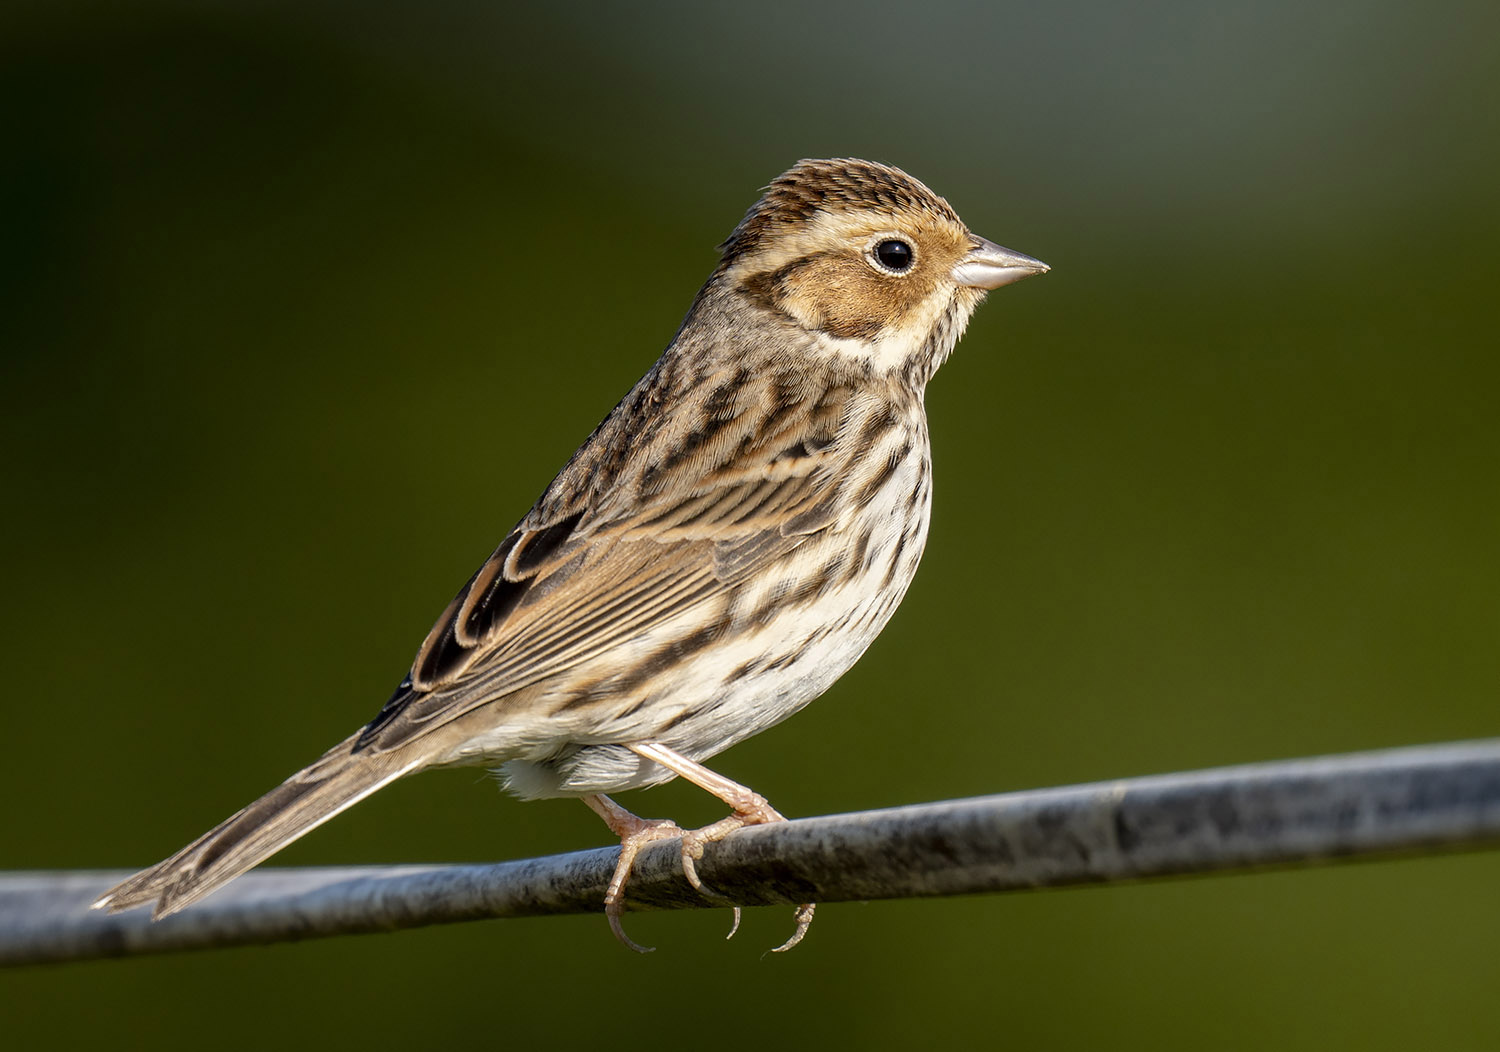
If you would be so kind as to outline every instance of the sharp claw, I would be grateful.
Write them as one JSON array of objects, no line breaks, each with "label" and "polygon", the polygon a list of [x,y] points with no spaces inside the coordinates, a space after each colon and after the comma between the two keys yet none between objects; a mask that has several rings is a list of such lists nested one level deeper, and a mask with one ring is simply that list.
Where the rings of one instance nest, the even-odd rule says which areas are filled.
[{"label": "sharp claw", "polygon": [[611,911],[606,913],[609,925],[616,938],[626,947],[636,952],[643,954],[654,952],[656,948],[643,946],[635,942],[625,933],[619,914]]},{"label": "sharp claw", "polygon": [[[715,842],[737,829],[747,825],[786,820],[762,801],[754,813],[737,813],[708,827],[684,833],[681,839],[681,858],[684,875],[692,887],[707,898],[731,904],[729,897],[705,885],[697,873],[696,860],[703,856],[705,843]],[[813,919],[815,904],[806,904],[799,907],[795,915],[797,925],[793,934],[786,942],[768,952],[784,952],[793,948],[803,940]],[[742,917],[741,907],[732,906],[734,915],[731,928],[725,939],[732,939],[739,929]]]},{"label": "sharp claw", "polygon": [[770,951],[777,953],[788,951],[798,945],[804,938],[812,921],[816,906],[815,902],[799,906],[795,915],[797,926],[793,935],[786,942]]},{"label": "sharp claw", "polygon": [[585,802],[610,824],[611,830],[621,837],[621,847],[616,866],[604,898],[605,913],[612,932],[621,944],[638,953],[654,952],[654,947],[641,946],[625,934],[621,919],[624,909],[624,891],[637,856],[645,844],[683,834],[680,828],[668,820],[644,820],[626,812],[604,796],[586,798]]},{"label": "sharp claw", "polygon": [[730,898],[703,883],[696,869],[696,859],[702,857],[703,845],[701,841],[691,839],[692,834],[682,837],[682,867],[685,877],[693,888],[705,897],[728,903]]},{"label": "sharp claw", "polygon": [[696,842],[690,843],[690,835],[684,835],[681,840],[682,846],[681,856],[684,875],[694,889],[705,895],[718,895],[707,890],[696,870],[696,858],[701,857],[702,845]]},{"label": "sharp claw", "polygon": [[705,885],[696,871],[696,860],[703,855],[703,842],[691,833],[682,836],[682,866],[685,877],[693,888],[705,897],[730,904],[733,911],[733,919],[730,931],[725,938],[732,939],[739,929],[743,912],[737,905],[733,905],[729,897]]}]

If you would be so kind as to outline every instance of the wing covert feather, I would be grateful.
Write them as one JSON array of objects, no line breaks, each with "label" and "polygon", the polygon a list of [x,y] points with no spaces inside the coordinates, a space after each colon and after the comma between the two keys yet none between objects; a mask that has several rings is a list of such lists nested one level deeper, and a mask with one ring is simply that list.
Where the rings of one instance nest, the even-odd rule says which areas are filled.
[{"label": "wing covert feather", "polygon": [[690,486],[675,485],[635,504],[629,517],[601,517],[582,509],[549,521],[537,521],[535,512],[510,533],[445,611],[418,651],[411,674],[365,731],[358,747],[392,748],[489,702],[563,672],[640,634],[644,629],[723,594],[746,575],[787,553],[830,524],[842,473],[832,449],[798,450],[757,465],[738,460],[732,470],[707,473]]}]

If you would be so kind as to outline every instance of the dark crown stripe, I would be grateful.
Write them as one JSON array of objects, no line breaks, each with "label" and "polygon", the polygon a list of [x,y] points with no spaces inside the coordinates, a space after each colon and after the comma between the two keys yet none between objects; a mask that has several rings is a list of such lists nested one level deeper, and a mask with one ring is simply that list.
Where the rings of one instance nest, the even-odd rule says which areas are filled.
[{"label": "dark crown stripe", "polygon": [[963,226],[961,220],[949,204],[916,179],[897,168],[858,159],[841,158],[824,160],[803,160],[775,179],[720,248],[726,262],[760,241],[768,229],[776,225],[807,221],[819,212],[837,208],[869,208],[873,206],[889,210],[918,210]]}]

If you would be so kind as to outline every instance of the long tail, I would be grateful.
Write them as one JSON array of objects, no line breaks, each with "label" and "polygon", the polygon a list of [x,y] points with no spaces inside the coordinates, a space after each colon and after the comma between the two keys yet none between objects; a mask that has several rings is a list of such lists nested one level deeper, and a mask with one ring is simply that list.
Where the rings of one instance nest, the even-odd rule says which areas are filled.
[{"label": "long tail", "polygon": [[121,882],[93,904],[93,908],[108,908],[112,913],[154,901],[153,919],[160,919],[191,904],[264,860],[376,790],[423,765],[410,751],[398,749],[383,753],[353,752],[358,733],[328,751],[323,757],[167,859]]}]

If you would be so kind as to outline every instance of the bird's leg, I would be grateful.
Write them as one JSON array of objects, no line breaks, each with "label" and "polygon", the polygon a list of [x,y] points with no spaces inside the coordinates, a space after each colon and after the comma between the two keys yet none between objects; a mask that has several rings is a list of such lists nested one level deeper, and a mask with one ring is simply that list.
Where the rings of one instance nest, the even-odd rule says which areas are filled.
[{"label": "bird's leg", "polygon": [[654,947],[645,947],[636,943],[625,934],[621,919],[623,911],[623,891],[638,853],[647,843],[684,835],[684,831],[669,819],[643,819],[625,809],[603,794],[590,794],[581,798],[621,840],[621,852],[605,897],[605,911],[610,928],[619,941],[629,948],[641,953],[653,952]]},{"label": "bird's leg", "polygon": [[[701,858],[706,844],[718,841],[744,826],[786,821],[761,795],[658,743],[640,743],[626,746],[639,755],[657,763],[722,800],[733,809],[733,814],[711,825],[682,834],[682,857],[684,873],[691,884],[700,891],[706,891],[696,871],[695,861]],[[798,907],[795,916],[797,926],[792,937],[772,952],[781,952],[791,949],[803,939],[813,918],[816,903],[807,903]],[[740,916],[739,908],[735,907],[734,925],[730,937],[738,930]]]}]

